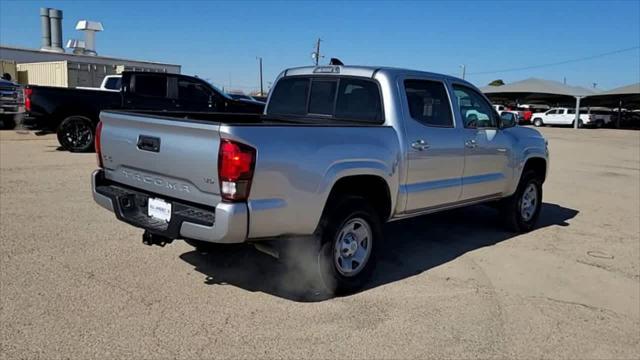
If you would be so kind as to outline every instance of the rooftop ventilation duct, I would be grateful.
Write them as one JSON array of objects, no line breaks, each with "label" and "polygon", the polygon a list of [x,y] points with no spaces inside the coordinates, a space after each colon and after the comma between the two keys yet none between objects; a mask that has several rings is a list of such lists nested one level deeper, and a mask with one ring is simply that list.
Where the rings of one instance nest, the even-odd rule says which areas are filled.
[{"label": "rooftop ventilation duct", "polygon": [[49,8],[40,8],[41,32],[41,50],[46,51],[50,51],[51,45],[51,31],[50,27]]},{"label": "rooftop ventilation duct", "polygon": [[85,20],[80,20],[77,24],[75,29],[85,32],[84,51],[84,55],[89,55],[96,56],[97,54],[95,47],[95,33],[104,30],[103,26],[101,22]]},{"label": "rooftop ventilation duct", "polygon": [[51,46],[49,51],[58,52],[64,52],[64,49],[62,47],[62,22],[63,14],[61,10],[55,9],[49,9],[50,29]]},{"label": "rooftop ventilation duct", "polygon": [[66,45],[66,48],[71,49],[72,49],[73,53],[76,54],[84,54],[85,52],[85,41],[81,40],[73,39],[69,39]]}]

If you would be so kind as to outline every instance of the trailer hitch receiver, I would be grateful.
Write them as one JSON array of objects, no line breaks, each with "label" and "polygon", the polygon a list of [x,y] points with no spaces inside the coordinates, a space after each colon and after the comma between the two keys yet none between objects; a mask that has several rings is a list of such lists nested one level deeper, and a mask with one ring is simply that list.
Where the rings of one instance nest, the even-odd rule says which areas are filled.
[{"label": "trailer hitch receiver", "polygon": [[162,247],[173,242],[173,239],[172,239],[152,233],[148,231],[145,231],[142,236],[142,240],[143,244],[150,246],[155,245]]}]

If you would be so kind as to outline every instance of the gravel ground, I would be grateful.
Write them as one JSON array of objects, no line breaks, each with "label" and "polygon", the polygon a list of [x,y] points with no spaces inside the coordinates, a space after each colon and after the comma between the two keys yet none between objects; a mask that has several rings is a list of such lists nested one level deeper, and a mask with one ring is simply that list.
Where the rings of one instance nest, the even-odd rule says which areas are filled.
[{"label": "gravel ground", "polygon": [[121,223],[91,200],[89,176],[95,165],[95,154],[72,154],[57,150],[56,137],[0,131],[0,358],[7,358],[507,358],[640,359],[640,132],[629,131],[544,128],[552,152],[551,173],[544,187],[545,202],[538,229],[519,237],[500,229],[494,209],[478,206],[391,224],[385,228],[388,245],[370,288],[344,298],[326,298],[299,283],[296,272],[288,271],[275,260],[248,247],[236,247],[213,254],[199,254],[181,240],[164,248],[142,246],[140,230]]}]

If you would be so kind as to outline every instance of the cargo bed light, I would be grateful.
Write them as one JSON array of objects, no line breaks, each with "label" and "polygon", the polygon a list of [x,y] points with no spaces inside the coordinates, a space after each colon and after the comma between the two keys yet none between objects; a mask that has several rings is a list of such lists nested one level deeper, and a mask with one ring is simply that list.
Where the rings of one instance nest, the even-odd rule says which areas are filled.
[{"label": "cargo bed light", "polygon": [[313,71],[313,73],[340,73],[340,68],[337,66],[322,66],[320,67],[316,67]]}]

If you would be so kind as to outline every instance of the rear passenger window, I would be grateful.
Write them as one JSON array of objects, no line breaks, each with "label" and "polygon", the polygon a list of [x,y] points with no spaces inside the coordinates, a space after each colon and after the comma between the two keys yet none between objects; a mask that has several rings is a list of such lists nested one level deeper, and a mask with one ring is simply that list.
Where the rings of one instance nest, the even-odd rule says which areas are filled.
[{"label": "rear passenger window", "polygon": [[108,78],[105,84],[105,88],[107,89],[114,90],[120,90],[121,86],[121,77],[111,77],[113,78]]},{"label": "rear passenger window", "polygon": [[139,95],[145,96],[156,97],[167,97],[167,76],[140,75],[135,75],[135,87],[134,92]]},{"label": "rear passenger window", "polygon": [[380,94],[377,84],[371,81],[346,78],[341,78],[340,82],[335,112],[335,117],[339,119],[350,119],[377,123],[382,121],[382,105],[380,99]]},{"label": "rear passenger window", "polygon": [[275,88],[268,106],[268,112],[276,114],[294,114],[299,115],[307,113],[306,108],[306,104],[309,87],[309,78],[290,78],[279,80]]},{"label": "rear passenger window", "polygon": [[435,81],[419,80],[406,80],[404,84],[410,114],[412,118],[426,125],[442,127],[453,127],[453,120],[449,100],[443,83]]},{"label": "rear passenger window", "polygon": [[311,93],[309,100],[309,114],[320,114],[329,115],[333,114],[336,89],[337,85],[337,81],[332,81],[312,80]]},{"label": "rear passenger window", "polygon": [[197,103],[208,103],[210,94],[207,90],[206,90],[202,84],[191,81],[184,79],[180,79],[178,82],[178,96],[181,101],[185,101]]}]

